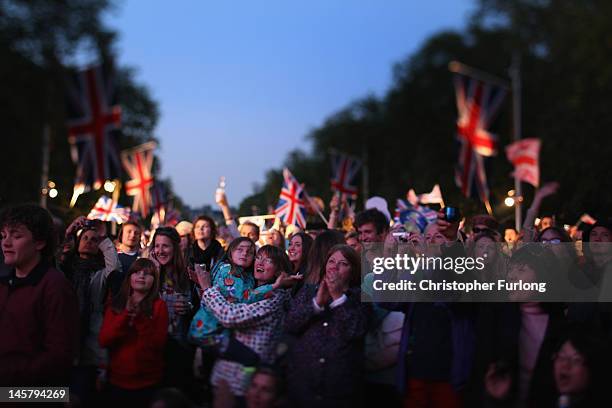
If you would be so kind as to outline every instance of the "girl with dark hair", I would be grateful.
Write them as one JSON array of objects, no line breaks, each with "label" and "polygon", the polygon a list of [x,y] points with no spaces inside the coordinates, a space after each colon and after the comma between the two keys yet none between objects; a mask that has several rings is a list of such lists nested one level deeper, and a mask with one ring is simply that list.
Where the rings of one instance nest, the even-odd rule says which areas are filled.
[{"label": "girl with dark hair", "polygon": [[169,321],[168,326],[168,341],[166,345],[166,365],[164,383],[169,386],[180,386],[188,389],[194,380],[190,374],[194,353],[193,347],[187,340],[187,335],[192,314],[192,284],[188,277],[187,271],[180,246],[180,237],[174,228],[162,227],[155,231],[152,241],[152,249],[149,258],[159,266],[160,274],[159,296],[166,303]]},{"label": "girl with dark hair", "polygon": [[163,372],[163,352],[167,337],[168,317],[166,306],[159,297],[160,275],[155,263],[150,260],[142,258],[135,261],[127,273],[119,293],[113,300],[111,305],[107,308],[99,337],[100,344],[109,350],[110,359],[108,379],[110,384],[109,395],[111,400],[123,406],[146,407],[154,391],[161,383]]},{"label": "girl with dark hair", "polygon": [[294,274],[304,275],[305,273],[307,262],[307,256],[312,246],[313,240],[309,235],[304,232],[299,232],[294,234],[289,241],[288,251],[287,251],[289,259],[291,262],[293,267],[291,272]]},{"label": "girl with dark hair", "polygon": [[211,217],[204,215],[199,215],[193,222],[193,230],[192,232],[194,241],[190,248],[190,253],[187,258],[191,264],[204,264],[210,271],[214,265],[223,255],[223,249],[220,243],[216,240],[217,232],[216,224]]},{"label": "girl with dark hair", "polygon": [[361,302],[359,285],[361,272],[361,263],[355,251],[347,245],[337,245],[330,249],[324,261],[324,274],[318,286],[305,286],[291,303],[286,319],[285,330],[297,336],[295,343],[289,352],[288,385],[291,401],[297,406],[330,406],[347,407],[360,406],[362,401],[361,389],[363,370],[363,347],[370,311],[369,304]]}]

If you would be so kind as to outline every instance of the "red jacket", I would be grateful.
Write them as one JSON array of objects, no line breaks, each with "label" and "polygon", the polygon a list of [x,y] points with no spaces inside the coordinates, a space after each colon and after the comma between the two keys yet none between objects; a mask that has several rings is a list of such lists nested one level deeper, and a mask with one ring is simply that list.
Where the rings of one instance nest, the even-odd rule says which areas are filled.
[{"label": "red jacket", "polygon": [[126,310],[118,314],[113,311],[111,307],[107,307],[99,336],[99,342],[102,347],[108,348],[110,356],[109,373],[109,382],[116,386],[127,389],[139,389],[159,384],[162,378],[164,357],[163,353],[168,331],[168,317],[166,305],[163,300],[157,299],[153,305],[153,317],[148,317],[141,314],[136,317],[131,327],[129,323],[129,317]]},{"label": "red jacket", "polygon": [[68,280],[59,271],[42,261],[24,278],[16,278],[14,269],[10,270],[6,276],[0,277],[0,385],[5,386],[68,386],[73,357],[77,348],[79,323],[77,298]]}]

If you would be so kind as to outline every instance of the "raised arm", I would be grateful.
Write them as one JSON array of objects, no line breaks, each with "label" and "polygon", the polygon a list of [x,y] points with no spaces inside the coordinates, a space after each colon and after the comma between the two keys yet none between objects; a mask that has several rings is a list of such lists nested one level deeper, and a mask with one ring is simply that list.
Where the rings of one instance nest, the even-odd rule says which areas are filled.
[{"label": "raised arm", "polygon": [[525,242],[533,242],[535,238],[535,230],[534,226],[535,218],[538,216],[543,199],[557,192],[559,186],[559,182],[549,182],[540,187],[536,192],[532,203],[526,214],[522,227],[524,231],[523,240]]}]

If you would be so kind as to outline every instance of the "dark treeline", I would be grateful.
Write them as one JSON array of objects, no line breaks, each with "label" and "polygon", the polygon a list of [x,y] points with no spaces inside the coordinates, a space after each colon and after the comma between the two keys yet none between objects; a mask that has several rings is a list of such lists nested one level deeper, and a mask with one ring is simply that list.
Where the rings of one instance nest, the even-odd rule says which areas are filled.
[{"label": "dark treeline", "polygon": [[[610,207],[612,195],[610,191],[612,144],[609,137],[612,119],[608,111],[612,95],[612,33],[608,24],[612,19],[612,4],[604,0],[570,1],[506,0],[480,0],[463,31],[445,31],[430,37],[417,52],[393,67],[393,83],[383,98],[368,96],[354,102],[329,117],[306,137],[312,144],[312,154],[294,150],[284,161],[299,181],[305,183],[311,195],[321,195],[326,202],[330,198],[328,149],[333,148],[359,156],[367,149],[369,169],[369,194],[384,196],[392,206],[395,198],[403,198],[410,187],[419,192],[428,192],[435,183],[440,183],[446,202],[462,205],[467,214],[485,211],[483,204],[462,198],[453,180],[456,146],[454,142],[456,114],[455,96],[448,64],[454,59],[507,79],[513,53],[518,52],[522,62],[522,136],[542,138],[541,165],[541,181],[558,180],[562,191],[542,210],[555,213],[566,222],[575,222],[584,210],[598,215]],[[503,148],[512,141],[512,101],[509,93],[491,130],[499,136],[500,147],[498,156],[493,159],[489,180],[494,210],[498,218],[511,217],[513,212],[502,204],[507,192],[514,187],[510,177],[511,165],[507,162]],[[276,202],[281,182],[281,168],[268,171],[266,180],[239,206],[242,213],[250,213],[253,204],[262,209]],[[528,203],[533,193],[533,187],[524,184],[525,197]]]},{"label": "dark treeline", "polygon": [[70,0],[56,1],[46,0],[33,2],[10,1],[0,2],[0,114],[3,144],[0,150],[0,206],[10,203],[29,201],[38,202],[40,195],[43,129],[48,124],[50,131],[50,162],[49,174],[60,192],[59,196],[48,203],[50,210],[66,219],[71,219],[77,214],[88,211],[103,190],[81,196],[74,210],[67,210],[74,180],[75,166],[72,162],[67,138],[64,85],[68,74],[88,63],[99,62],[114,64],[115,84],[122,110],[123,135],[120,139],[120,148],[126,148],[154,139],[154,130],[159,117],[158,106],[146,87],[136,81],[134,68],[115,64],[117,34],[103,23],[103,14],[113,9],[113,3],[107,0]]}]

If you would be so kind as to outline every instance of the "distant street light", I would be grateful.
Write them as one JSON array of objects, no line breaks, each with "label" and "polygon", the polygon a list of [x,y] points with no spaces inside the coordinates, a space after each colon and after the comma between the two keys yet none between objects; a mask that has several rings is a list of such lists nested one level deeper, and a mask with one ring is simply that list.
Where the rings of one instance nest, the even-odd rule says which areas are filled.
[{"label": "distant street light", "polygon": [[515,202],[514,198],[510,197],[506,197],[504,201],[505,205],[509,207],[510,207],[514,206]]},{"label": "distant street light", "polygon": [[104,185],[104,190],[110,193],[112,193],[115,189],[115,184],[113,181],[107,180]]},{"label": "distant street light", "polygon": [[54,188],[53,188],[49,190],[49,197],[52,198],[56,198],[58,195],[58,190]]}]

